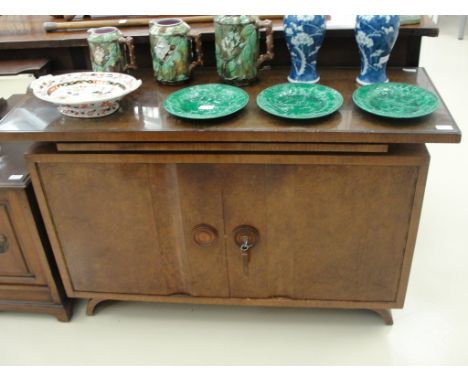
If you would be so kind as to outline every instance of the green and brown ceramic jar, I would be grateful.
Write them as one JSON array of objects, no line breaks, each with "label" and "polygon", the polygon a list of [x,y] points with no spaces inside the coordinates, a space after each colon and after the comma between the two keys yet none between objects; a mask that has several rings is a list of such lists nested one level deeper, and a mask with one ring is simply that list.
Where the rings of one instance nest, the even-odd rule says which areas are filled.
[{"label": "green and brown ceramic jar", "polygon": [[[269,19],[261,21],[257,16],[241,15],[229,16],[228,14],[214,17],[215,25],[215,41],[217,72],[225,82],[241,86],[246,85],[254,81],[257,77],[257,69],[264,61],[273,59],[273,48],[272,23]],[[262,28],[266,28],[266,38],[267,52],[259,56],[260,31]]]},{"label": "green and brown ceramic jar", "polygon": [[[167,18],[169,19],[154,20],[150,22],[150,27],[149,31],[151,52],[155,79],[160,82],[166,84],[176,84],[187,81],[190,77],[193,70],[196,66],[203,64],[203,56],[200,35],[192,33],[189,25],[180,19],[174,18]],[[193,61],[192,41],[194,41],[197,60]]]},{"label": "green and brown ceramic jar", "polygon": [[90,51],[90,58],[93,71],[98,72],[125,72],[129,69],[136,69],[135,55],[134,53],[133,38],[124,36],[121,31],[114,27],[97,28],[89,29],[87,39]]}]

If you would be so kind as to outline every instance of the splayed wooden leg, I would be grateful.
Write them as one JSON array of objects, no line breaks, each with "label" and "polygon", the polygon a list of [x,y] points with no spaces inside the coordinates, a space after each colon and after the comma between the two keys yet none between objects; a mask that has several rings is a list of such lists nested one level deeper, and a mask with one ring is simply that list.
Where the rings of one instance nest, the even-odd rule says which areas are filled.
[{"label": "splayed wooden leg", "polygon": [[95,312],[97,305],[104,301],[106,301],[106,299],[105,299],[94,298],[89,300],[87,305],[86,314],[89,316],[93,316]]},{"label": "splayed wooden leg", "polygon": [[28,312],[37,313],[43,313],[51,315],[57,318],[58,321],[62,322],[66,322],[70,321],[72,314],[72,300],[64,300],[62,304],[44,303],[11,302],[11,303],[0,302],[0,311]]},{"label": "splayed wooden leg", "polygon": [[393,325],[393,319],[392,314],[390,309],[374,309],[371,311],[373,311],[380,315],[384,321],[386,325]]},{"label": "splayed wooden leg", "polygon": [[73,307],[72,303],[70,300],[63,302],[63,306],[59,306],[61,308],[52,310],[50,313],[56,317],[58,321],[63,322],[69,322],[71,318],[73,311]]}]

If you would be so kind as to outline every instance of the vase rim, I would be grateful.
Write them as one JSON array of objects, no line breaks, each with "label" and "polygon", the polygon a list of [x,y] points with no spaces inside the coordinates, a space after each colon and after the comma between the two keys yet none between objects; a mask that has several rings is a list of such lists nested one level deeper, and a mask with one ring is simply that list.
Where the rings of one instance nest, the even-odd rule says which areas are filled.
[{"label": "vase rim", "polygon": [[150,22],[154,25],[156,25],[162,27],[171,27],[179,25],[184,22],[183,21],[183,20],[179,18],[163,18],[165,19],[153,20]]}]

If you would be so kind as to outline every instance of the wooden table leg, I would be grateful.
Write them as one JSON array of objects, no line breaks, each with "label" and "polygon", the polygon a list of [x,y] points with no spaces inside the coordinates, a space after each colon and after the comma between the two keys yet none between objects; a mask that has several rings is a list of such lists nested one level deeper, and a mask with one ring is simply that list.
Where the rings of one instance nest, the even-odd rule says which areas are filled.
[{"label": "wooden table leg", "polygon": [[392,314],[390,309],[374,309],[371,311],[373,311],[380,315],[384,321],[386,325],[393,325],[393,319]]},{"label": "wooden table leg", "polygon": [[55,310],[55,312],[50,313],[56,317],[58,321],[63,322],[69,322],[73,313],[73,304],[70,300],[66,300],[60,308]]},{"label": "wooden table leg", "polygon": [[87,306],[86,310],[86,314],[89,316],[93,316],[95,312],[97,305],[104,301],[107,301],[104,299],[94,298],[89,300]]}]

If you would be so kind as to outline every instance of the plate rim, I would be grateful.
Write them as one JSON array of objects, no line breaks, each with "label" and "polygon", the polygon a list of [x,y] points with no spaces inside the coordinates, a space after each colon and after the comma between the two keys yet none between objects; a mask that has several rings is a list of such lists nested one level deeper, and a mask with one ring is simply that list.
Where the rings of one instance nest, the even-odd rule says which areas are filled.
[{"label": "plate rim", "polygon": [[[439,108],[440,104],[439,97],[435,93],[428,90],[420,86],[403,82],[391,82],[373,84],[361,86],[352,93],[352,99],[355,105],[360,109],[370,114],[382,117],[398,119],[407,119],[418,118],[430,115]],[[388,86],[388,85],[392,86],[399,85],[403,85],[420,89],[428,93],[433,96],[436,101],[432,110],[417,114],[413,115],[397,115],[393,113],[389,113],[372,111],[366,108],[361,104],[359,104],[359,100],[357,99],[359,91],[364,88],[372,87],[375,88],[382,86]]]},{"label": "plate rim", "polygon": [[[173,92],[167,96],[162,105],[165,111],[174,116],[181,118],[188,119],[192,119],[203,120],[220,118],[231,115],[245,108],[248,104],[250,100],[249,94],[244,90],[236,86],[231,85],[222,83],[209,83],[205,84],[201,84],[193,85],[186,87],[180,89]],[[191,88],[213,86],[213,85],[226,87],[234,89],[245,96],[245,100],[242,105],[242,106],[228,113],[217,115],[210,115],[206,116],[198,115],[189,115],[171,111],[167,109],[168,100],[176,94],[180,92],[186,91]]]},{"label": "plate rim", "polygon": [[[321,84],[314,83],[316,84],[293,83],[285,82],[270,86],[264,89],[257,95],[256,100],[257,106],[262,110],[269,114],[279,117],[289,119],[296,119],[300,120],[313,119],[324,117],[332,114],[339,110],[343,106],[344,102],[344,98],[342,94],[337,90],[331,87]],[[321,87],[327,89],[339,97],[339,101],[336,106],[332,111],[324,112],[320,114],[315,114],[311,116],[289,116],[267,110],[259,103],[259,100],[266,90],[276,87],[283,86],[285,85],[295,87],[301,86],[310,87]]]}]

